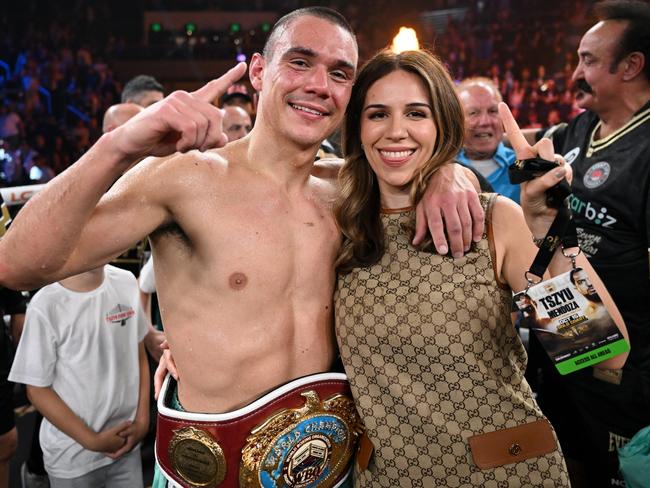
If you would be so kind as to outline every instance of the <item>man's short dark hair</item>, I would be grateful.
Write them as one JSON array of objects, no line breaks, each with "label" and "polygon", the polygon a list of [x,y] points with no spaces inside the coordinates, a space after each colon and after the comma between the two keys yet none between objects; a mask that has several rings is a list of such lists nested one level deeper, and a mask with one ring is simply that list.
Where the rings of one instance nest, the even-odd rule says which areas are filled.
[{"label": "man's short dark hair", "polygon": [[644,67],[643,72],[647,81],[650,81],[650,4],[635,0],[607,0],[597,3],[594,10],[600,21],[611,20],[627,21],[628,25],[622,35],[614,56],[614,60],[610,68],[610,72],[615,72],[618,65],[627,55],[633,52],[640,52],[644,57]]},{"label": "man's short dark hair", "polygon": [[226,93],[221,97],[220,104],[222,107],[228,105],[237,105],[236,101],[240,101],[243,103],[253,103],[251,96],[247,94],[239,92],[232,93]]},{"label": "man's short dark hair", "polygon": [[263,50],[263,56],[268,59],[272,58],[274,44],[278,36],[288,24],[299,17],[310,16],[323,19],[342,28],[355,38],[354,33],[352,28],[344,16],[335,10],[326,7],[316,6],[312,6],[298,9],[286,14],[277,21],[271,30],[268,37]]},{"label": "man's short dark hair", "polygon": [[156,91],[164,93],[164,88],[154,77],[147,75],[138,75],[127,82],[125,85],[121,95],[121,102],[124,103],[137,100],[140,94],[151,91]]}]

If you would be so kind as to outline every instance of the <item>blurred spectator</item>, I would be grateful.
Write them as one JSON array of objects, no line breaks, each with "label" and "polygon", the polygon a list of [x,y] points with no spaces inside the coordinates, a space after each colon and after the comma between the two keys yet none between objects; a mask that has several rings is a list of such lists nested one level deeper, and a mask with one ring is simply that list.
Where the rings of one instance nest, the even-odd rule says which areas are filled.
[{"label": "blurred spectator", "polygon": [[221,98],[220,105],[223,108],[230,106],[240,107],[247,112],[250,118],[253,119],[255,115],[255,109],[253,101],[245,85],[239,84],[233,84]]},{"label": "blurred spectator", "polygon": [[126,83],[122,92],[121,99],[122,103],[130,102],[141,106],[146,107],[164,98],[164,88],[154,77],[146,75],[138,75],[130,80]]},{"label": "blurred spectator", "polygon": [[[0,286],[0,488],[9,488],[9,461],[14,454],[17,446],[17,434],[14,417],[13,392],[13,384],[7,380],[13,357],[13,351],[21,335],[25,316],[26,300],[20,292],[16,292]],[[0,239],[3,236],[11,221],[7,208],[0,195]],[[5,314],[9,316],[9,325],[4,322]]]},{"label": "blurred spectator", "polygon": [[500,93],[492,80],[483,77],[467,78],[458,86],[457,90],[465,116],[465,133],[464,146],[457,157],[457,161],[476,170],[486,179],[496,192],[508,197],[519,203],[520,190],[519,185],[514,185],[509,182],[508,169],[516,159],[515,152],[502,143],[504,132],[502,123],[498,113],[498,104],[502,101]]},{"label": "blurred spectator", "polygon": [[[31,146],[40,134],[48,143],[34,149],[46,157],[57,174],[83,154],[100,135],[102,118],[107,108],[119,102],[122,83],[112,72],[113,61],[121,59],[213,59],[234,60],[239,53],[249,56],[263,45],[266,35],[259,27],[233,32],[200,28],[192,36],[164,29],[156,43],[142,32],[142,23],[134,20],[129,9],[109,8],[107,3],[82,0],[52,4],[29,0],[22,0],[20,8],[7,7],[0,17],[0,59],[9,65],[9,75],[0,79],[0,99],[22,120],[23,130],[17,143],[10,139],[11,150],[26,143]],[[586,28],[587,11],[593,0],[582,0],[568,5],[558,0],[528,0],[522,5],[511,2],[464,2],[412,0],[400,4],[399,8],[387,0],[377,0],[372,10],[357,0],[328,0],[327,5],[343,13],[356,30],[362,60],[388,44],[400,25],[416,26],[422,45],[432,48],[447,64],[455,80],[481,75],[492,79],[522,126],[546,125],[549,115],[555,120],[557,109],[562,122],[567,122],[579,112],[573,101],[572,67],[576,62],[575,46]],[[279,14],[308,4],[308,0],[270,0],[253,4],[224,0],[219,3],[219,10],[272,10]],[[254,99],[244,84],[236,84],[219,102],[219,106],[240,105],[254,119]],[[466,8],[463,19],[449,15],[445,25],[430,23],[422,13],[441,9]],[[188,2],[178,1],[165,2],[164,9],[211,10],[215,5],[213,0],[195,0]],[[163,87],[152,77],[145,89],[154,98],[137,102],[143,106],[163,97]],[[160,2],[146,1],[146,10],[162,10]],[[131,82],[123,88],[127,100]]]},{"label": "blurred spectator", "polygon": [[29,172],[29,179],[32,184],[42,184],[47,182],[56,176],[48,161],[45,156],[39,153],[34,153],[32,160],[33,164]]},{"label": "blurred spectator", "polygon": [[231,142],[245,137],[252,129],[252,123],[249,114],[242,108],[238,106],[226,106],[224,109],[223,128],[224,132],[228,137],[228,141]]},{"label": "blurred spectator", "polygon": [[134,103],[121,103],[109,107],[104,115],[102,129],[104,133],[109,132],[118,127],[143,110],[143,107]]},{"label": "blurred spectator", "polygon": [[0,138],[6,141],[11,147],[16,147],[20,139],[24,134],[24,128],[22,119],[15,110],[13,106],[2,103],[0,106]]}]

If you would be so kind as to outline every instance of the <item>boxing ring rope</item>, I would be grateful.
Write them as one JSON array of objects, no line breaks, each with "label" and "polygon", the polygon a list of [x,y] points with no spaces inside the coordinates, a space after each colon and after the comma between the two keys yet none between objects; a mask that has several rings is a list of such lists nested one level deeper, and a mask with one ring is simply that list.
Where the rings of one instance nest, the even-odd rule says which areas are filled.
[{"label": "boxing ring rope", "polygon": [[11,187],[0,188],[0,194],[6,205],[10,206],[24,204],[35,194],[43,188],[44,188],[45,184],[40,184],[36,185],[30,185]]}]

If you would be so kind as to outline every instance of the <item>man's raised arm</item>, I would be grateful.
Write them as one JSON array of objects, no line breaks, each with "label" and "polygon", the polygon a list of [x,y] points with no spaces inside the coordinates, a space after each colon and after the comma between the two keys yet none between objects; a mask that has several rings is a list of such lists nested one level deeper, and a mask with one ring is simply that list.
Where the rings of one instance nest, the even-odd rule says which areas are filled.
[{"label": "man's raised arm", "polygon": [[163,202],[154,200],[142,201],[138,198],[138,183],[145,179],[145,175],[128,175],[126,183],[120,184],[102,199],[105,192],[133,162],[148,156],[164,156],[193,149],[205,150],[225,145],[228,139],[222,131],[222,111],[210,103],[245,73],[246,65],[241,63],[221,77],[210,82],[195,92],[175,92],[165,99],[149,107],[115,130],[103,135],[97,143],[73,165],[54,179],[21,210],[9,230],[0,242],[0,284],[16,289],[32,288],[99,266],[153,230],[166,219],[168,210]]}]

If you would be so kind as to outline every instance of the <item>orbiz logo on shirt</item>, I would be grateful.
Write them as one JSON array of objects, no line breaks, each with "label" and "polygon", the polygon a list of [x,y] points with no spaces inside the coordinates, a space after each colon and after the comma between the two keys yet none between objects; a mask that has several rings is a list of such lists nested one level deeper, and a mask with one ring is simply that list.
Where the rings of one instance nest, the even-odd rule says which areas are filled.
[{"label": "orbiz logo on shirt", "polygon": [[573,213],[584,216],[588,220],[599,226],[607,228],[612,228],[617,221],[617,219],[607,214],[608,210],[606,207],[595,208],[590,202],[586,202],[577,197],[574,193],[569,196],[569,205]]},{"label": "orbiz logo on shirt", "polygon": [[107,323],[118,324],[123,327],[129,319],[135,315],[135,311],[131,307],[126,305],[118,304],[106,315],[105,319]]}]

